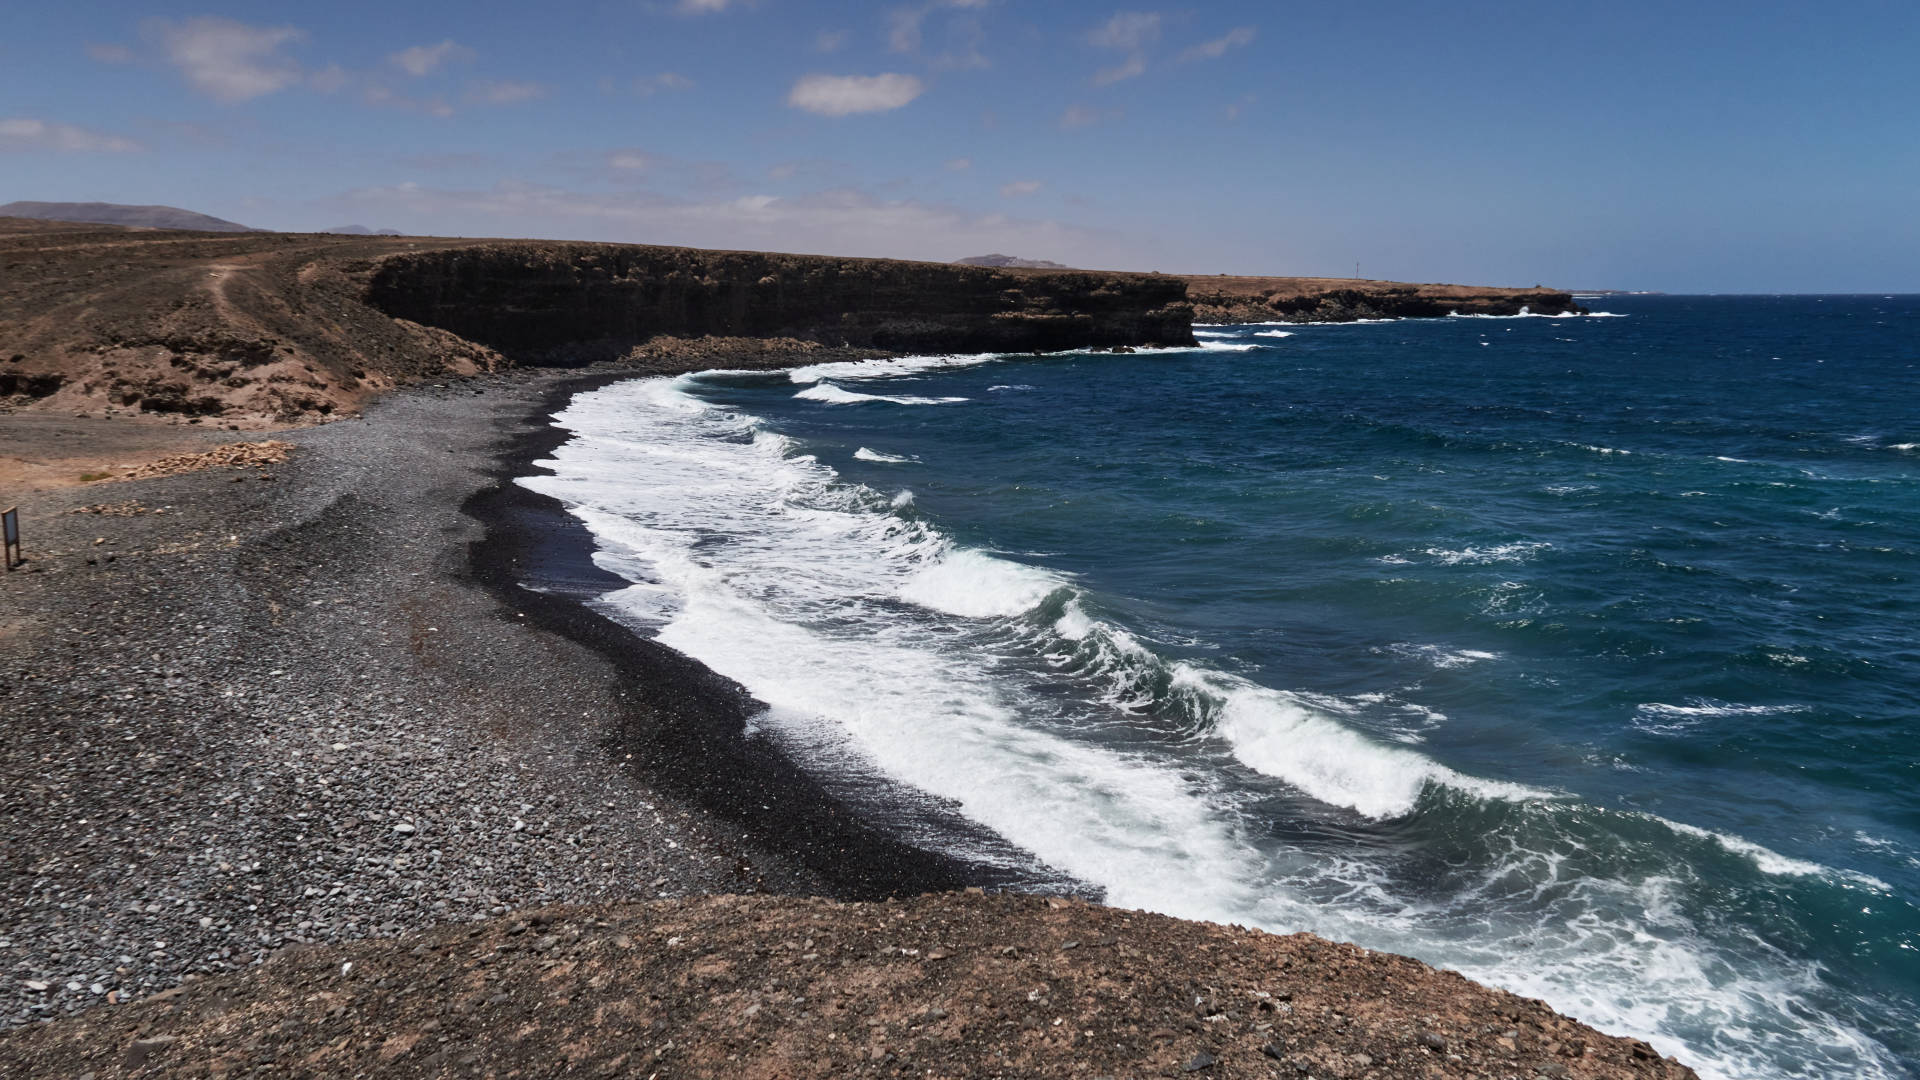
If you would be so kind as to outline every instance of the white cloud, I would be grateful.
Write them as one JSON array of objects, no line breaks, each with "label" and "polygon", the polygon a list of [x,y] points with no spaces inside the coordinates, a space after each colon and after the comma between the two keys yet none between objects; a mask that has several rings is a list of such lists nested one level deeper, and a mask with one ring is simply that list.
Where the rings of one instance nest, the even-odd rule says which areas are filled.
[{"label": "white cloud", "polygon": [[1127,57],[1120,64],[1097,71],[1092,80],[1095,86],[1105,86],[1139,76],[1147,70],[1146,49],[1160,36],[1162,15],[1151,12],[1119,12],[1089,33],[1088,40],[1095,47],[1128,52]]},{"label": "white cloud", "polygon": [[1156,41],[1161,31],[1162,15],[1151,12],[1119,12],[1089,34],[1089,41],[1097,47],[1121,50],[1138,50]]},{"label": "white cloud", "polygon": [[144,149],[139,143],[126,137],[98,132],[71,125],[45,122],[31,117],[0,118],[0,151],[49,150],[63,152],[96,152],[119,153],[136,152]]},{"label": "white cloud", "polygon": [[1002,185],[999,191],[1003,198],[1016,198],[1029,196],[1037,193],[1045,187],[1044,183],[1037,180],[1019,180]]},{"label": "white cloud", "polygon": [[1039,250],[1058,260],[1084,266],[1120,266],[1140,263],[1140,253],[1115,234],[1002,214],[976,214],[953,207],[908,200],[884,200],[854,189],[837,189],[791,198],[757,194],[725,199],[679,200],[643,193],[599,194],[523,184],[503,184],[488,190],[438,190],[407,184],[352,192],[338,201],[335,211],[351,216],[377,213],[415,229],[449,235],[510,235],[654,243],[725,249],[804,252],[945,261],[964,253],[997,250]]},{"label": "white cloud", "polygon": [[1256,27],[1239,27],[1218,38],[1189,47],[1180,54],[1179,59],[1184,62],[1197,60],[1218,58],[1232,49],[1250,44],[1256,37]]},{"label": "white cloud", "polygon": [[389,63],[414,77],[423,77],[448,62],[472,60],[475,55],[474,51],[449,39],[434,45],[413,46],[390,54],[388,58]]},{"label": "white cloud", "polygon": [[945,168],[949,171],[959,172],[960,171],[965,171],[971,168],[973,163],[970,158],[964,157],[959,157],[950,160],[945,163]]},{"label": "white cloud", "polygon": [[676,8],[683,14],[702,14],[722,12],[730,6],[732,0],[680,0]]},{"label": "white cloud", "polygon": [[610,168],[623,172],[645,172],[651,170],[655,163],[651,156],[643,152],[635,150],[619,150],[608,153],[606,163]]},{"label": "white cloud", "polygon": [[258,27],[220,17],[202,16],[175,22],[163,19],[150,20],[144,29],[157,42],[167,62],[176,68],[196,91],[224,103],[237,103],[282,90],[302,79],[299,63],[279,52],[283,46],[305,38],[305,31],[290,26]]},{"label": "white cloud", "polygon": [[547,88],[538,83],[523,81],[501,80],[484,80],[470,84],[466,96],[469,102],[488,105],[503,105],[523,102],[544,96]]},{"label": "white cloud", "polygon": [[816,34],[814,41],[814,50],[823,53],[837,52],[846,45],[849,37],[848,31],[844,30],[822,31]]},{"label": "white cloud", "polygon": [[921,80],[911,75],[888,73],[872,76],[840,76],[817,74],[804,76],[794,84],[786,100],[789,106],[825,116],[842,116],[858,113],[889,111],[905,106],[921,95],[925,88]]},{"label": "white cloud", "polygon": [[1144,74],[1147,65],[1143,54],[1135,53],[1116,66],[1099,70],[1093,77],[1093,84],[1099,86],[1109,85]]}]

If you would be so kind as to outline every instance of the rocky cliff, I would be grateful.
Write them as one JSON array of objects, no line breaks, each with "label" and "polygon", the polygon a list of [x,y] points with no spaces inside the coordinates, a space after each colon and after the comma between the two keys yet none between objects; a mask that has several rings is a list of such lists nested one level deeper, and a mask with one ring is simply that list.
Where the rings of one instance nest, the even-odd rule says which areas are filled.
[{"label": "rocky cliff", "polygon": [[851,259],[603,244],[490,245],[396,255],[384,260],[370,278],[368,301],[388,314],[457,334],[519,360],[564,360],[619,352],[657,336],[779,338],[898,351],[1047,351],[1085,347],[1192,343],[1184,282],[1148,275],[1079,272],[1013,275],[990,268],[885,260]]},{"label": "rocky cliff", "polygon": [[893,351],[1042,351],[1084,347],[1192,343],[1184,281],[1148,275],[1014,271],[925,263],[633,246],[336,235],[139,231],[110,226],[0,218],[0,411],[30,408],[100,416],[134,416],[247,428],[306,422],[355,411],[366,398],[398,384],[528,363],[573,363],[630,356],[653,370],[678,371],[704,366],[773,366],[854,349],[867,356]]},{"label": "rocky cliff", "polygon": [[1540,288],[1505,288],[1350,279],[1282,277],[1218,276],[1187,277],[1188,295],[1199,323],[1290,322],[1342,322],[1362,319],[1442,317],[1456,312],[1466,314],[1513,315],[1524,309],[1543,314],[1582,313],[1568,292]]}]

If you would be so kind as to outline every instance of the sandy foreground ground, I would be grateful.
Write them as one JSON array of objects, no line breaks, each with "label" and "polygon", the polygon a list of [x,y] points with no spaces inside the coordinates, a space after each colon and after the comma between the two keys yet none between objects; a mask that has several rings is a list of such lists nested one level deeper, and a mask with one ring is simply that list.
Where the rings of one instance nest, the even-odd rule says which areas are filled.
[{"label": "sandy foreground ground", "polygon": [[[727,681],[596,616],[567,594],[520,589],[517,576],[605,588],[537,498],[498,483],[557,439],[543,419],[573,378],[533,373],[479,377],[390,394],[359,419],[273,434],[296,447],[284,463],[40,490],[14,476],[30,563],[0,582],[0,1029],[0,1075],[833,1076],[846,1075],[1691,1076],[1641,1044],[1603,1037],[1531,1003],[1404,960],[1320,942],[1113,911],[1070,899],[957,893],[973,884],[1071,892],[1072,883],[995,872],[901,844],[740,730],[754,703]],[[234,439],[234,433],[2,419],[0,455],[67,463],[97,456],[115,465]]]}]

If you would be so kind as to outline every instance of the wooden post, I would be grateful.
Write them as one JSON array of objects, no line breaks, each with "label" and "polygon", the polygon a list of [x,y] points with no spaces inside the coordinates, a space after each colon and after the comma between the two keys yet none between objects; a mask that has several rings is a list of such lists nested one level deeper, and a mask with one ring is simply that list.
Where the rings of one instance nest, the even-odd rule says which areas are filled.
[{"label": "wooden post", "polygon": [[5,542],[0,548],[0,561],[4,561],[7,572],[12,571],[18,563],[23,563],[17,507],[10,507],[0,513],[0,538]]}]

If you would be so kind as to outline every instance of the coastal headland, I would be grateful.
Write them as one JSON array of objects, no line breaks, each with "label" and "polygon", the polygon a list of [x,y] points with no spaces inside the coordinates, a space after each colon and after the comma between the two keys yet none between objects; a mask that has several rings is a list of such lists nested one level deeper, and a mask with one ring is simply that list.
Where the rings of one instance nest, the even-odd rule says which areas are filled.
[{"label": "coastal headland", "polygon": [[1525,311],[1546,315],[1583,312],[1569,292],[1538,286],[1527,288],[1501,288],[1438,283],[1409,283],[1363,279],[1216,275],[1188,277],[1188,299],[1198,323],[1317,322],[1346,322],[1366,319],[1427,318],[1456,314],[1509,316]]},{"label": "coastal headland", "polygon": [[[0,1070],[10,1076],[335,1075],[929,1076],[1692,1076],[1645,1044],[1592,1031],[1533,1002],[1404,959],[1325,942],[1110,909],[1011,850],[977,864],[904,840],[885,815],[909,814],[917,830],[966,830],[950,807],[888,803],[822,787],[749,729],[756,705],[741,688],[580,604],[609,584],[558,505],[511,484],[564,436],[548,418],[577,389],[618,378],[718,366],[784,366],[850,350],[935,347],[941,333],[1057,335],[1067,319],[1126,332],[1188,333],[1184,279],[991,271],[948,301],[912,297],[949,279],[918,269],[828,329],[812,305],[845,302],[858,279],[789,282],[796,297],[760,314],[755,290],[776,256],[749,256],[669,289],[649,276],[692,255],[648,254],[608,265],[610,245],[481,244],[438,240],[147,233],[67,226],[8,235],[0,346],[13,411],[0,417],[0,456],[35,465],[9,474],[27,526],[27,567],[0,579],[0,807],[6,823]],[[289,445],[251,454],[219,449],[237,428]],[[640,311],[682,311],[672,326],[604,312],[628,295]],[[133,468],[164,450],[212,467]]]}]

